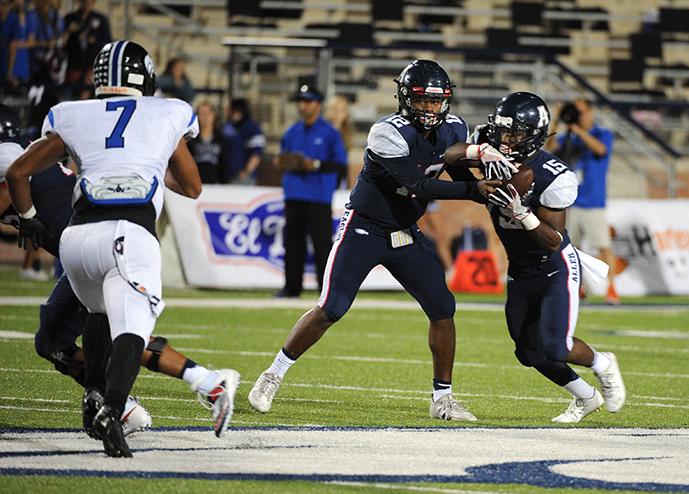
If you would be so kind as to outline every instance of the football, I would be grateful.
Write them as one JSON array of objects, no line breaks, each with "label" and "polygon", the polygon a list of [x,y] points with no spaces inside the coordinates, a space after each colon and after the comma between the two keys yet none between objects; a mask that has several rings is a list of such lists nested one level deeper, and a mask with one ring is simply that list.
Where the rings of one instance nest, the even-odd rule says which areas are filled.
[{"label": "football", "polygon": [[517,191],[520,196],[523,196],[529,189],[533,183],[534,179],[534,173],[532,168],[527,165],[522,164],[516,173],[512,175],[511,179],[507,180],[502,180],[502,188],[507,191],[505,187],[509,182]]}]

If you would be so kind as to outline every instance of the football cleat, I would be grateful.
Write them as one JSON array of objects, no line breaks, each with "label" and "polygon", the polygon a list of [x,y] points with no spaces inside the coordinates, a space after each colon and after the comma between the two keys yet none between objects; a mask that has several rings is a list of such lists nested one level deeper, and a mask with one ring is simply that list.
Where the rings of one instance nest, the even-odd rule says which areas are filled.
[{"label": "football cleat", "polygon": [[265,413],[269,411],[272,405],[272,402],[279,387],[282,382],[282,378],[273,373],[263,372],[256,381],[248,396],[248,400],[253,408],[261,413]]},{"label": "football cleat", "polygon": [[467,421],[477,421],[476,417],[453,398],[452,394],[446,394],[430,404],[430,414],[431,418],[446,420]]},{"label": "football cleat", "polygon": [[103,405],[103,397],[97,389],[92,388],[85,389],[82,401],[82,407],[83,429],[89,436],[95,439],[102,439],[94,433],[93,426],[93,422],[96,415]]},{"label": "football cleat", "polygon": [[588,399],[578,399],[576,398],[571,401],[566,411],[552,419],[553,422],[562,423],[578,423],[586,416],[598,410],[604,404],[604,399],[598,390],[594,388],[594,396]]},{"label": "football cleat", "polygon": [[93,432],[102,439],[106,455],[112,457],[133,457],[124,437],[122,426],[117,413],[111,406],[104,405],[96,415],[93,421]]},{"label": "football cleat", "polygon": [[152,418],[146,409],[140,404],[136,398],[129,396],[125,405],[124,411],[120,419],[122,425],[123,433],[125,437],[136,432],[145,430],[152,426]]},{"label": "football cleat", "polygon": [[226,431],[233,414],[234,404],[234,400],[240,381],[240,375],[236,370],[230,369],[220,369],[219,371],[210,371],[217,374],[217,378],[210,391],[207,393],[198,389],[199,384],[207,379],[205,378],[191,386],[192,390],[196,391],[198,399],[202,405],[212,411],[213,426],[216,437],[220,438]]},{"label": "football cleat", "polygon": [[608,352],[601,352],[601,354],[607,356],[611,362],[607,369],[599,374],[596,374],[601,386],[601,390],[605,401],[605,407],[610,412],[618,412],[622,407],[625,402],[626,396],[626,390],[619,367],[616,356],[612,353]]}]

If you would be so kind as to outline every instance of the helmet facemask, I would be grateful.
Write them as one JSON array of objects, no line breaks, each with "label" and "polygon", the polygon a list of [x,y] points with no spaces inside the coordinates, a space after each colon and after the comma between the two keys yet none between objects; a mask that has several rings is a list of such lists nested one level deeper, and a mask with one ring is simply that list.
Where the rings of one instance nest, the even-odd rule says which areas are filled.
[{"label": "helmet facemask", "polygon": [[428,131],[438,127],[443,123],[450,109],[450,103],[452,96],[452,90],[447,88],[442,88],[431,86],[425,88],[420,86],[400,86],[398,92],[398,96],[401,114],[418,127]]},{"label": "helmet facemask", "polygon": [[542,146],[547,136],[547,128],[543,129],[536,128],[533,126],[522,122],[516,121],[511,117],[507,117],[499,115],[489,115],[488,120],[489,128],[488,133],[488,137],[490,144],[504,154],[512,157],[518,161],[527,159],[530,156]]}]

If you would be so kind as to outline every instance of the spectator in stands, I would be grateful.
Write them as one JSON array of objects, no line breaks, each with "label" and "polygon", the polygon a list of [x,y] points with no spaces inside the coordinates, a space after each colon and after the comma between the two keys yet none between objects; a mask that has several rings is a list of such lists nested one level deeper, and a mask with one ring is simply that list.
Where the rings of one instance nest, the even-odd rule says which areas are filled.
[{"label": "spectator in stands", "polygon": [[103,14],[94,10],[95,0],[80,0],[80,8],[66,15],[64,21],[65,31],[63,37],[65,52],[67,59],[67,68],[66,81],[70,83],[85,81],[91,68],[93,61],[100,50],[104,45],[112,41],[109,19]]},{"label": "spectator in stands", "polygon": [[336,95],[327,100],[325,105],[324,118],[330,123],[339,131],[347,151],[351,150],[353,137],[353,126],[350,115],[350,108],[348,100],[344,96]]},{"label": "spectator in stands", "polygon": [[346,173],[347,157],[343,141],[338,131],[321,117],[322,94],[312,85],[302,84],[295,97],[301,119],[286,131],[281,142],[281,151],[276,164],[283,172],[283,185],[285,204],[285,225],[284,230],[285,252],[285,286],[275,295],[279,297],[297,297],[301,294],[306,253],[306,242],[307,234],[311,239],[315,253],[316,273],[320,291],[328,255],[331,247],[333,230],[331,205],[333,193],[341,179]]},{"label": "spectator in stands", "polygon": [[252,118],[250,109],[247,100],[242,98],[236,98],[231,101],[231,105],[229,111],[229,119],[237,133],[237,145],[232,148],[234,155],[230,161],[237,165],[236,175],[231,178],[232,183],[251,184],[255,183],[256,171],[260,163],[266,143],[266,140],[260,127]]},{"label": "spectator in stands", "polygon": [[208,101],[204,100],[197,106],[196,110],[199,126],[199,135],[189,143],[189,148],[194,159],[198,166],[200,176],[203,183],[219,183],[219,177],[218,167],[221,148],[221,143],[216,125],[217,115],[215,107]]},{"label": "spectator in stands", "polygon": [[29,49],[35,44],[34,33],[30,32],[27,23],[24,0],[14,0],[11,4],[10,10],[2,26],[3,36],[6,40],[8,48],[7,63],[7,75],[6,77],[8,89],[13,92],[21,91],[21,87],[27,83],[30,77]]},{"label": "spectator in stands", "polygon": [[579,180],[578,196],[567,216],[567,229],[573,244],[577,246],[585,246],[598,254],[610,266],[606,302],[612,305],[620,304],[620,300],[615,288],[614,280],[615,260],[606,214],[607,176],[614,137],[611,131],[596,124],[593,104],[585,99],[578,99],[562,106],[561,110],[554,120],[551,129],[556,129],[560,122],[566,124],[567,132],[556,139],[551,136],[547,147],[572,166]]},{"label": "spectator in stands", "polygon": [[35,0],[35,9],[27,13],[27,24],[29,32],[33,33],[35,41],[30,54],[30,62],[32,79],[51,80],[58,84],[64,81],[64,72],[62,68],[66,68],[63,59],[60,41],[63,31],[63,21],[53,4],[53,0]]},{"label": "spectator in stands", "polygon": [[9,19],[9,15],[11,7],[11,0],[0,0],[0,93],[4,92],[6,81],[7,83],[9,51],[9,46],[11,38],[11,23]]},{"label": "spectator in stands", "polygon": [[194,100],[194,89],[185,71],[186,67],[186,61],[182,58],[176,57],[169,60],[164,71],[163,75],[158,78],[156,82],[159,89],[168,97],[177,98],[190,103]]}]

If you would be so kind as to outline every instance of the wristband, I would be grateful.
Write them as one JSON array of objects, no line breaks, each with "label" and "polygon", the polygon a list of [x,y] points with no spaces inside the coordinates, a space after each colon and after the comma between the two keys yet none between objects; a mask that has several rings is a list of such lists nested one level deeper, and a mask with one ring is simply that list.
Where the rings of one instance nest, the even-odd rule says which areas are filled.
[{"label": "wristband", "polygon": [[313,164],[314,170],[319,170],[321,166],[321,161],[318,159],[314,160],[313,159]]},{"label": "wristband", "polygon": [[469,159],[475,160],[480,159],[481,153],[482,155],[480,145],[475,144],[471,144],[467,146],[465,153],[466,157]]},{"label": "wristband", "polygon": [[27,220],[34,218],[36,216],[37,212],[33,204],[30,209],[24,213],[19,213],[20,218]]},{"label": "wristband", "polygon": [[531,211],[525,218],[521,220],[523,227],[528,231],[533,230],[539,226],[541,222],[536,215]]}]

